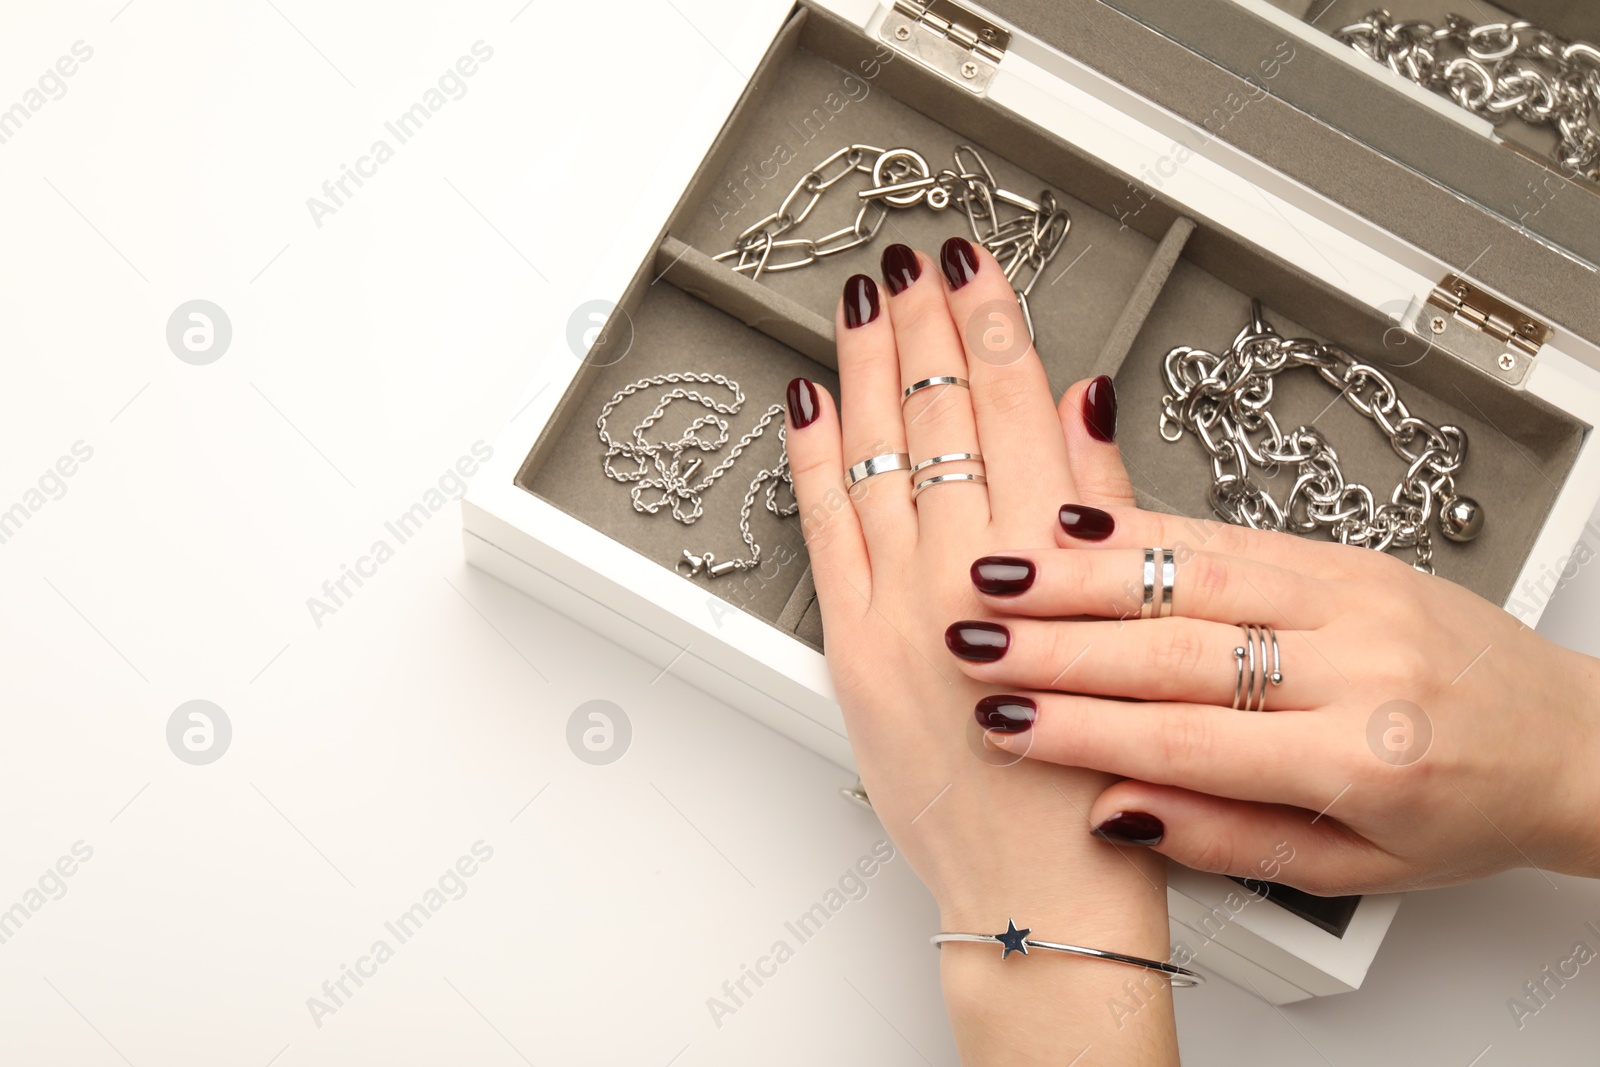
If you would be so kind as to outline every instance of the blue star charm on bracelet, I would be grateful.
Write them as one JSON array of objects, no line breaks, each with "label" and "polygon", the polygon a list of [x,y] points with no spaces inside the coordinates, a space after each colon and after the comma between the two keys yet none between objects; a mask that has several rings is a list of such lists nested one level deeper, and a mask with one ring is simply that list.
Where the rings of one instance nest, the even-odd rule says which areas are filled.
[{"label": "blue star charm on bracelet", "polygon": [[1028,929],[1023,929],[1019,931],[1012,920],[1008,919],[1008,928],[1006,932],[992,935],[994,939],[1004,946],[1002,959],[1008,958],[1011,953],[1020,951],[1023,955],[1027,955],[1028,949],[1026,938],[1032,931]]},{"label": "blue star charm on bracelet", "polygon": [[1030,938],[1031,928],[1018,929],[1013,920],[1008,919],[1007,931],[995,934],[983,934],[942,932],[932,936],[929,941],[936,946],[949,942],[961,942],[991,944],[998,943],[1002,946],[1002,960],[1014,953],[1028,955],[1030,947],[1081,956],[1139,968],[1166,977],[1174,987],[1187,987],[1202,984],[1205,978],[1196,972],[1172,963],[1148,959],[1109,951]]}]

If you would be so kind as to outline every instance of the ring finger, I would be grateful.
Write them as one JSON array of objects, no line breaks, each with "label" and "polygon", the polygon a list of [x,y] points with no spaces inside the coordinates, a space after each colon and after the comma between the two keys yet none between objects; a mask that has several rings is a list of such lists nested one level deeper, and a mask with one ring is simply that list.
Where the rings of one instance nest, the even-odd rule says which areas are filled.
[{"label": "ring finger", "polygon": [[1253,710],[1311,710],[1327,704],[1338,684],[1298,632],[1278,633],[1251,641],[1239,627],[1185,618],[1170,618],[1127,624],[1110,621],[1050,621],[1015,618],[1003,620],[964,620],[949,626],[945,642],[969,677],[1011,689],[1048,690],[1145,700],[1168,700]]}]

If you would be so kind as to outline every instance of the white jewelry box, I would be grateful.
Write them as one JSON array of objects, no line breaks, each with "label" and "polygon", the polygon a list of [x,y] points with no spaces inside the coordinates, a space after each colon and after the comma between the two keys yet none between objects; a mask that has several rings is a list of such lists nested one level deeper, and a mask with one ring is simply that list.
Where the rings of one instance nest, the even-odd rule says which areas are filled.
[{"label": "white jewelry box", "polygon": [[[1059,265],[1099,247],[1092,267],[1033,300],[1040,348],[1056,388],[1098,372],[1115,373],[1122,402],[1121,442],[1146,505],[1205,515],[1201,454],[1155,439],[1160,354],[1175,343],[1221,347],[1241,323],[1248,295],[1261,295],[1280,324],[1286,317],[1374,362],[1404,339],[1404,359],[1385,360],[1411,406],[1472,425],[1473,449],[1462,490],[1483,500],[1491,524],[1479,543],[1444,553],[1440,572],[1480,590],[1534,624],[1600,493],[1600,455],[1589,432],[1600,412],[1596,309],[1569,298],[1594,268],[1436,186],[1416,185],[1413,171],[1281,102],[1255,83],[1186,51],[1121,11],[1138,3],[993,1],[1009,21],[969,5],[929,4],[957,27],[954,36],[919,4],[800,0],[732,113],[709,103],[692,116],[588,290],[611,313],[598,348],[557,340],[464,503],[467,559],[849,769],[853,762],[826,668],[798,540],[763,528],[770,559],[793,559],[750,587],[675,572],[677,549],[718,539],[719,554],[739,547],[727,501],[695,528],[633,514],[625,489],[602,478],[593,418],[618,384],[664,370],[718,371],[740,380],[751,398],[735,429],[749,426],[795,372],[830,382],[832,304],[845,274],[872,270],[888,238],[930,248],[964,219],[897,218],[908,237],[883,238],[837,268],[752,281],[711,260],[743,226],[774,208],[800,172],[852,139],[890,148],[912,141],[931,158],[967,141],[992,154],[1000,178],[1064,193],[1076,221]],[[1193,964],[1279,1004],[1358,988],[1400,902],[1396,895],[1357,898],[1317,915],[1318,904],[1256,900],[1236,881],[1173,868],[1169,893],[1174,943],[1194,952]],[[1406,226],[1458,211],[1436,245],[1404,239],[1313,185],[1284,176],[1234,145],[1255,120],[1404,189]],[[1159,57],[1168,89],[1181,92],[1183,69],[1231,115],[1232,139],[1174,113],[1102,71]],[[1482,229],[1530,276],[1500,291],[1527,306],[1540,293],[1535,354],[1493,335],[1495,324],[1523,314],[1478,283],[1506,275],[1506,262],[1454,255],[1449,241]],[[1356,420],[1329,430],[1354,463],[1386,457],[1364,481],[1387,488],[1397,475],[1386,439]],[[791,163],[775,164],[771,141],[786,115],[798,147]],[[1470,280],[1469,297],[1453,309],[1441,282],[1453,274]],[[1262,53],[1281,73],[1306,45],[1285,35],[1291,55]],[[1331,400],[1312,383],[1302,399]]]}]

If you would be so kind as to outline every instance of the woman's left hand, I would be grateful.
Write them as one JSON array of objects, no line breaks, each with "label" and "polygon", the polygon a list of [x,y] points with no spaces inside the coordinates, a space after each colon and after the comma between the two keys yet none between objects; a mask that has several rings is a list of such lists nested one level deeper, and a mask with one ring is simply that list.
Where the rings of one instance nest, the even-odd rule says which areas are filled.
[{"label": "woman's left hand", "polygon": [[[953,624],[950,644],[969,677],[1037,702],[1037,717],[1028,732],[990,737],[992,743],[1038,760],[1099,769],[1129,778],[1103,791],[1088,813],[1096,833],[1122,844],[1146,845],[1196,870],[1283,882],[1322,896],[1452,884],[1521,865],[1589,875],[1600,873],[1600,784],[1592,764],[1600,749],[1600,662],[1561,648],[1464,588],[1371,550],[1124,508],[1102,510],[1069,504],[1062,509],[1061,548],[978,561],[972,575],[990,616]],[[1265,685],[1266,712],[1233,710],[1240,673],[1234,649],[1247,646],[1241,623],[1272,626],[1281,656],[1281,685]],[[1140,620],[1145,547],[1171,547],[1177,562],[1171,617]]]}]

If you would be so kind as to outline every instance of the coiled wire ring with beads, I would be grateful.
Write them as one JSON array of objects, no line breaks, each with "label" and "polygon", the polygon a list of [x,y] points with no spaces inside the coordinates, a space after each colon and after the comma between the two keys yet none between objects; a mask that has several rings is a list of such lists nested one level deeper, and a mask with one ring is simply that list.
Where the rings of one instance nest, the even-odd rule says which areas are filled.
[{"label": "coiled wire ring with beads", "polygon": [[[1437,425],[1412,415],[1386,374],[1335,346],[1306,338],[1284,338],[1265,322],[1259,301],[1253,301],[1251,322],[1241,329],[1229,349],[1220,355],[1187,346],[1174,347],[1165,357],[1164,373],[1169,392],[1163,396],[1159,428],[1164,441],[1177,442],[1186,430],[1197,437],[1209,455],[1213,476],[1209,492],[1213,512],[1228,522],[1257,529],[1309,534],[1324,530],[1341,542],[1380,550],[1414,547],[1416,570],[1433,573],[1430,518],[1449,541],[1467,542],[1479,535],[1484,519],[1480,504],[1456,493],[1454,477],[1464,464],[1468,437],[1458,425]],[[1270,410],[1275,376],[1292,367],[1314,368],[1353,408],[1375,422],[1409,466],[1385,503],[1379,504],[1366,484],[1346,481],[1337,452],[1317,428],[1306,424],[1284,433]],[[1276,501],[1252,472],[1252,468],[1288,468],[1294,480],[1284,500]]]},{"label": "coiled wire ring with beads", "polygon": [[[765,486],[765,510],[782,519],[798,514],[784,439],[783,405],[770,406],[753,428],[738,439],[709,474],[695,480],[706,458],[719,453],[731,441],[730,418],[741,411],[746,398],[738,382],[719,374],[677,372],[645,377],[617,391],[602,409],[595,425],[604,448],[603,470],[607,478],[629,486],[634,511],[654,515],[666,508],[681,525],[693,525],[704,513],[703,495],[734,466],[742,453],[776,421],[781,453],[775,466],[758,470],[747,487],[740,512],[739,529],[749,557],[717,561],[712,552],[695,553],[685,547],[675,569],[689,578],[704,572],[713,577],[754,569],[761,564],[762,550],[750,527],[756,497]],[[633,428],[626,441],[612,438],[607,424],[616,408],[633,395],[649,389],[671,386],[659,396],[652,411]],[[692,419],[676,440],[652,441],[646,436],[676,401],[686,401],[706,410]],[[693,386],[718,386],[732,395],[722,401]],[[779,504],[777,494],[781,485],[789,487],[790,504]],[[715,440],[702,435],[702,430],[715,427]],[[618,469],[618,459],[632,463],[632,469]]]}]

